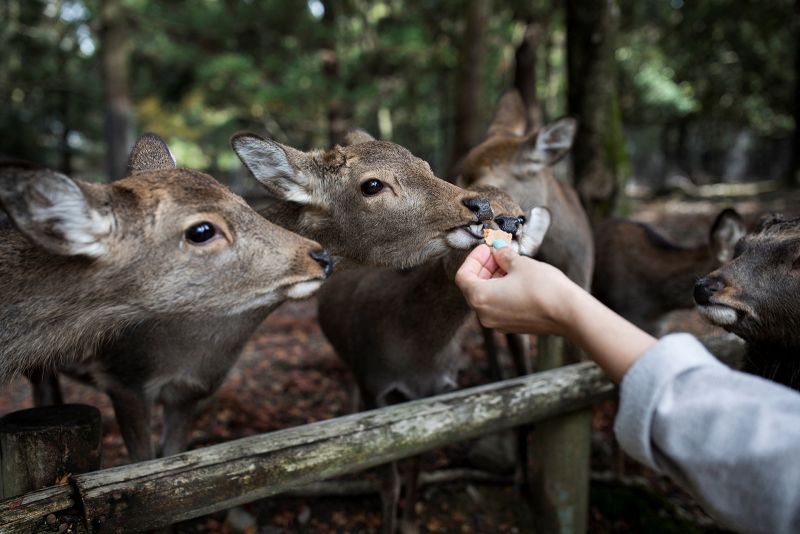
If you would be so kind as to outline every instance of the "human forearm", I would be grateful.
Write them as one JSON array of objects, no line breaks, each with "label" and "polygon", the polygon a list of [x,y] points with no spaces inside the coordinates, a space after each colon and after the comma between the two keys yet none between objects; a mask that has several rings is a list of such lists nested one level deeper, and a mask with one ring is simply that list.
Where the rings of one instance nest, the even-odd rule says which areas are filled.
[{"label": "human forearm", "polygon": [[588,293],[576,286],[570,293],[570,297],[564,301],[568,303],[566,315],[562,320],[565,336],[578,346],[594,361],[601,366],[614,382],[619,383],[636,360],[657,342],[654,338],[609,309]]}]

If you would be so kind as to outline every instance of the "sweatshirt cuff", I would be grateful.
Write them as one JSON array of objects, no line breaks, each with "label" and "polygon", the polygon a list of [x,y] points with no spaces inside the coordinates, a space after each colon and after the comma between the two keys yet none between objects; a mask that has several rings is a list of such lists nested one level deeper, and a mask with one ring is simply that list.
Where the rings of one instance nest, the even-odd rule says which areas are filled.
[{"label": "sweatshirt cuff", "polygon": [[717,366],[726,367],[707,351],[693,335],[682,333],[665,336],[639,358],[623,377],[620,392],[620,404],[614,427],[616,437],[623,449],[635,459],[658,471],[661,471],[654,454],[651,437],[652,423],[661,397],[676,377],[692,369],[708,366]]}]

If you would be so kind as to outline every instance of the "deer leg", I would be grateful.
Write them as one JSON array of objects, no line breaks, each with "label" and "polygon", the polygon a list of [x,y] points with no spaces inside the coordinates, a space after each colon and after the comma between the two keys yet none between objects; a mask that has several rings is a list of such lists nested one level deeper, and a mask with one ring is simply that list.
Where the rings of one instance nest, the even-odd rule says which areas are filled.
[{"label": "deer leg", "polygon": [[415,534],[419,530],[416,524],[416,514],[415,507],[418,496],[418,483],[421,460],[421,455],[417,455],[409,459],[408,470],[406,474],[406,485],[405,505],[401,525],[401,530],[402,534]]},{"label": "deer leg", "polygon": [[481,326],[481,330],[483,335],[485,348],[489,369],[489,377],[494,381],[498,381],[503,379],[503,374],[495,341],[494,332],[492,329]]},{"label": "deer leg", "polygon": [[32,394],[34,406],[45,406],[60,405],[64,403],[59,381],[58,373],[53,371],[48,372],[42,369],[37,369],[26,374],[27,377],[31,384],[32,390]]},{"label": "deer leg", "polygon": [[[529,454],[528,437],[534,425],[521,425],[515,429],[516,443],[516,459],[517,463],[515,475],[515,482],[521,495],[527,498],[532,497],[531,480],[529,466]],[[517,334],[507,334],[508,347],[514,363],[515,371],[517,376],[525,376],[533,371],[528,357],[529,347],[529,337]]]},{"label": "deer leg", "polygon": [[155,458],[151,434],[151,422],[150,418],[151,410],[150,402],[142,392],[131,389],[117,387],[112,391],[108,391],[115,413],[122,437],[128,450],[129,456],[132,462],[139,462]]},{"label": "deer leg", "polygon": [[161,444],[161,456],[169,456],[183,452],[188,448],[190,435],[195,418],[201,406],[209,397],[196,391],[185,391],[173,386],[166,395],[162,395],[163,407],[163,419],[164,423]]},{"label": "deer leg", "polygon": [[384,475],[381,481],[381,492],[383,521],[382,532],[385,534],[395,534],[397,518],[397,511],[400,489],[400,481],[396,462],[391,462],[384,465]]}]

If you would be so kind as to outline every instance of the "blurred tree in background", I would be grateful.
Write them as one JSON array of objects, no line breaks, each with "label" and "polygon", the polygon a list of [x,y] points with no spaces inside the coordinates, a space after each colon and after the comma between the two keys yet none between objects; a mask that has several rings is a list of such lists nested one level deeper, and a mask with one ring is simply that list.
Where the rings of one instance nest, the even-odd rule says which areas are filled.
[{"label": "blurred tree in background", "polygon": [[[797,109],[797,0],[695,0],[609,0],[597,3],[617,10],[601,83],[582,78],[574,58],[592,56],[605,31],[584,2],[473,0],[292,0],[5,0],[0,5],[0,96],[0,155],[33,159],[87,179],[106,180],[119,174],[120,161],[136,134],[152,130],[166,137],[180,164],[207,170],[240,191],[259,190],[243,173],[227,142],[231,134],[244,128],[302,148],[321,147],[339,141],[346,130],[356,126],[406,146],[444,176],[456,158],[481,136],[497,97],[515,84],[525,90],[544,121],[571,112],[584,122],[587,134],[601,135],[615,177],[600,192],[621,191],[628,176],[657,189],[677,176],[699,183],[779,178],[795,174],[794,128]],[[536,63],[521,72],[515,58]],[[576,166],[581,168],[578,144]]]}]

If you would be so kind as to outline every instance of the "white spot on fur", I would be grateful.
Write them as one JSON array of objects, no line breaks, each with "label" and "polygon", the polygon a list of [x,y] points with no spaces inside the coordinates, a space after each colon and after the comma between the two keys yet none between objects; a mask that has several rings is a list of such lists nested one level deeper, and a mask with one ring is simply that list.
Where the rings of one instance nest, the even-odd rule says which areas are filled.
[{"label": "white spot on fur", "polygon": [[697,308],[699,313],[708,320],[714,324],[721,326],[729,326],[735,324],[738,318],[736,310],[727,306],[717,305],[698,305]]},{"label": "white spot on fur", "polygon": [[287,293],[288,298],[293,299],[304,299],[309,297],[321,287],[322,282],[318,280],[310,281],[301,282],[290,287]]}]

